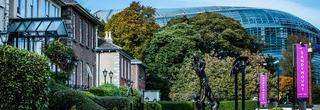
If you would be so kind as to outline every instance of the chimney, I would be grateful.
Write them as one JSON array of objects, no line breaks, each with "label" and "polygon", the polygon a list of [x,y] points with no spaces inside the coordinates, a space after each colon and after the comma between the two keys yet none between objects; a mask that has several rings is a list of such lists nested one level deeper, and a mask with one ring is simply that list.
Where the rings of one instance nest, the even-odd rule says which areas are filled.
[{"label": "chimney", "polygon": [[106,42],[113,43],[111,32],[107,31],[105,33],[105,38]]}]

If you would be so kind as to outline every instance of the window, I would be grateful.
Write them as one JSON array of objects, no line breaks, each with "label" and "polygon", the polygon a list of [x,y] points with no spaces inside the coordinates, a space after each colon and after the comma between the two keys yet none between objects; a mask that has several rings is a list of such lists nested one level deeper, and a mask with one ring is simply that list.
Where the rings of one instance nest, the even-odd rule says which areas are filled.
[{"label": "window", "polygon": [[48,12],[49,8],[48,10],[49,4],[48,0],[42,0],[42,9],[41,7],[42,11],[42,17],[48,17]]},{"label": "window", "polygon": [[79,19],[79,27],[80,25],[79,30],[79,42],[82,43],[82,21],[80,17]]},{"label": "window", "polygon": [[131,80],[131,67],[130,62],[127,63],[128,71],[128,80]]},{"label": "window", "polygon": [[27,4],[26,0],[18,0],[18,2],[17,13],[22,17],[26,17],[26,2]]},{"label": "window", "polygon": [[33,4],[32,17],[38,17],[38,11],[39,9],[38,0],[33,0]]},{"label": "window", "polygon": [[80,61],[79,64],[79,75],[80,81],[80,85],[84,85],[83,84],[82,78],[83,80],[82,74],[83,68],[82,70],[83,64],[82,66],[82,61]]},{"label": "window", "polygon": [[72,21],[73,35],[73,39],[76,39],[76,31],[75,28],[76,30],[75,23],[76,23],[75,14],[73,12],[72,17]]},{"label": "window", "polygon": [[76,78],[77,75],[77,66],[78,65],[74,64],[73,75],[73,85],[74,83],[76,86],[77,81],[76,83],[77,77]]},{"label": "window", "polygon": [[95,32],[95,28],[93,26],[91,29],[91,38],[90,36],[91,40],[91,48],[94,49],[94,44]]},{"label": "window", "polygon": [[[90,70],[92,70],[92,74],[95,76],[95,67],[96,66],[92,65],[92,69]],[[96,77],[93,77],[92,79],[92,84],[91,84],[93,87],[93,81],[96,81],[93,79],[94,78]]]},{"label": "window", "polygon": [[127,79],[127,70],[126,61],[125,58],[123,62],[124,72],[124,79]]},{"label": "window", "polygon": [[121,60],[121,64],[120,64],[122,68],[121,67],[122,71],[122,78],[125,78],[125,74],[124,67],[125,69],[124,64],[124,58],[122,56]]},{"label": "window", "polygon": [[89,26],[87,22],[86,21],[84,27],[85,25],[85,44],[88,48],[89,44]]}]

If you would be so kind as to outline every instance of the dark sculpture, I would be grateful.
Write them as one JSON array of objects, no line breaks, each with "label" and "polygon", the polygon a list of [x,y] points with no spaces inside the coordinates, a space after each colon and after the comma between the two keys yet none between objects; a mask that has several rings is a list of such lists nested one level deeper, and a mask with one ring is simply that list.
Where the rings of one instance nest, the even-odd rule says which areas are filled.
[{"label": "dark sculpture", "polygon": [[209,85],[208,79],[205,73],[205,68],[206,64],[204,60],[205,59],[199,58],[201,57],[196,54],[194,54],[194,63],[193,67],[196,73],[196,74],[200,79],[200,96],[193,96],[193,98],[196,102],[197,109],[200,110],[205,110],[205,103],[204,103],[206,98],[208,98],[208,102],[211,107],[211,110],[218,110],[219,104],[219,98],[216,98],[212,99],[212,93],[211,89]]},{"label": "dark sculpture", "polygon": [[238,73],[242,72],[242,78],[241,76],[242,82],[242,110],[245,110],[245,75],[246,67],[249,62],[248,61],[249,58],[247,57],[241,56],[243,57],[239,57],[234,61],[233,66],[231,70],[230,76],[234,76],[234,81],[235,89],[234,87],[235,95],[235,110],[238,110],[238,81],[237,83],[238,79]]},{"label": "dark sculpture", "polygon": [[128,97],[132,96],[133,92],[132,85],[133,87],[133,81],[129,80],[127,83],[128,88],[127,97]]}]

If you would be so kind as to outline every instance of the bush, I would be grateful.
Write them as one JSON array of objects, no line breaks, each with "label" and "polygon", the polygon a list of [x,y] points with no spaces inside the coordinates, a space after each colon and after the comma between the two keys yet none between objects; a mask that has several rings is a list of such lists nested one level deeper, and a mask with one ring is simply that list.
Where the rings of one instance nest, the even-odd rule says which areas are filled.
[{"label": "bush", "polygon": [[130,98],[124,97],[107,96],[106,96],[102,97],[92,97],[92,100],[102,106],[108,110],[116,109],[119,110],[129,110],[130,106],[130,105],[132,102]]},{"label": "bush", "polygon": [[97,96],[120,96],[120,93],[119,88],[111,84],[106,84],[102,85],[98,87],[96,87],[89,89],[89,92],[92,93]]},{"label": "bush", "polygon": [[50,100],[50,107],[49,105],[50,110],[71,110],[69,109],[74,108],[77,110],[104,110],[106,109],[96,103],[88,97],[84,95],[77,91],[68,89],[70,90],[61,90],[54,93]]},{"label": "bush", "polygon": [[285,110],[283,108],[275,107],[276,108],[272,108],[272,110]]},{"label": "bush", "polygon": [[162,109],[163,110],[194,110],[195,105],[191,102],[172,102],[166,101],[162,101],[158,103],[161,105]]},{"label": "bush", "polygon": [[[221,101],[220,103],[219,110],[230,110],[235,108],[235,104],[234,101]],[[257,101],[247,101],[246,100],[245,105],[246,110],[255,110],[257,107]],[[238,101],[238,108],[241,108],[241,101]],[[211,107],[207,106],[207,110],[209,110],[209,108]]]},{"label": "bush", "polygon": [[144,105],[144,110],[162,110],[161,104],[154,102],[146,102]]},{"label": "bush", "polygon": [[95,95],[87,91],[80,91],[80,93],[89,97],[94,97]]},{"label": "bush", "polygon": [[9,46],[0,46],[0,88],[0,109],[21,110],[21,109],[26,110],[40,110],[47,109],[48,105],[48,79],[49,75],[48,60],[46,57],[26,50],[22,50]]}]

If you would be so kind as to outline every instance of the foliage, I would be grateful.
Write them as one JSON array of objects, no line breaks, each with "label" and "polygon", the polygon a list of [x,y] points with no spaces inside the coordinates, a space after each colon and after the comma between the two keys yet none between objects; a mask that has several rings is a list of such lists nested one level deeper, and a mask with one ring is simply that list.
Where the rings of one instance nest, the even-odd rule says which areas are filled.
[{"label": "foliage", "polygon": [[9,46],[0,46],[0,84],[1,82],[0,89],[0,109],[19,110],[40,110],[47,109],[48,105],[48,83],[47,85],[49,75],[48,60],[46,57],[26,50],[22,50]]},{"label": "foliage", "polygon": [[313,95],[312,93],[313,101],[313,103],[316,104],[320,104],[320,97],[319,99],[320,95],[320,85],[313,85],[312,91]]},{"label": "foliage", "polygon": [[50,110],[68,110],[73,107],[77,108],[75,109],[78,110],[105,110],[105,108],[104,108],[90,99],[90,98],[84,95],[77,91],[68,89],[69,90],[61,90],[54,93],[52,97],[51,95],[50,102]]},{"label": "foliage", "polygon": [[[205,54],[206,68],[206,74],[209,80],[210,85],[212,90],[213,96],[220,96],[226,100],[232,100],[234,97],[234,77],[229,76],[231,67],[235,58],[228,57],[225,59],[221,59],[214,57],[209,56],[211,55]],[[199,88],[199,78],[195,74],[192,68],[192,62],[190,58],[179,70],[176,70],[180,73],[177,77],[177,80],[175,81],[170,89],[169,97],[174,101],[192,101],[192,96],[198,94]],[[259,88],[258,81],[258,74],[264,72],[268,72],[259,64],[264,61],[264,57],[248,53],[250,52],[245,52],[241,55],[245,56],[249,56],[250,63],[247,67],[246,72],[246,99],[250,99],[254,97],[258,97],[258,93]],[[274,75],[270,74],[269,77],[270,80],[268,82],[270,94],[272,97],[277,95],[275,94],[276,90],[276,80]],[[241,88],[241,79],[239,74],[238,83],[239,91]],[[242,92],[239,92],[240,97]]]},{"label": "foliage", "polygon": [[285,96],[289,95],[289,94],[292,90],[292,88],[293,78],[289,76],[281,76],[279,77],[280,83],[280,89],[279,87],[280,91],[280,99],[285,97]]},{"label": "foliage", "polygon": [[275,62],[280,59],[276,58],[278,57],[268,56],[270,55],[266,56],[264,64],[265,63],[267,64],[263,66],[265,67],[265,68],[271,72],[269,73],[275,74],[275,73],[279,68],[279,64],[277,63],[276,65]]},{"label": "foliage", "polygon": [[120,95],[120,91],[119,91],[118,87],[117,87],[112,84],[106,84],[102,85],[98,87],[94,87],[89,89],[89,92],[97,96],[118,96]]},{"label": "foliage", "polygon": [[80,91],[80,93],[89,97],[93,97],[96,96],[88,91]]},{"label": "foliage", "polygon": [[190,102],[180,102],[164,101],[160,101],[162,102],[157,102],[160,104],[162,108],[162,110],[194,110],[195,104]]},{"label": "foliage", "polygon": [[109,110],[115,108],[119,110],[128,110],[130,109],[130,105],[132,102],[132,100],[130,98],[126,97],[119,97],[111,96],[113,97],[107,96],[103,96],[105,97],[93,97],[92,100],[94,101],[105,108]]},{"label": "foliage", "polygon": [[194,26],[194,29],[201,34],[202,42],[203,46],[201,48],[204,52],[209,53],[214,56],[221,57],[232,56],[236,56],[240,55],[242,50],[247,49],[248,49],[253,52],[257,52],[258,51],[262,48],[262,44],[258,42],[256,42],[255,38],[249,35],[241,25],[239,22],[231,18],[222,15],[217,13],[213,13],[205,12],[207,13],[202,13],[188,19],[187,17],[177,18],[172,20],[168,23],[168,27],[176,24],[185,23]]},{"label": "foliage", "polygon": [[158,24],[156,24],[155,19],[155,12],[154,8],[142,6],[139,2],[134,1],[130,4],[131,5],[120,12],[112,16],[107,23],[106,28],[107,31],[111,31],[112,33],[114,42],[121,47],[126,51],[132,54],[137,58],[141,59],[144,57],[143,53],[143,49],[150,41],[153,37],[153,33],[159,28]]},{"label": "foliage", "polygon": [[[219,110],[233,110],[235,108],[235,104],[234,101],[223,101],[220,103]],[[257,104],[259,103],[256,101],[252,101],[246,100],[245,103],[245,110],[255,110],[258,106]],[[242,105],[241,103],[243,102],[239,100],[238,103],[238,108],[241,109]],[[207,108],[209,107],[208,106],[207,105],[206,110],[211,110]]]},{"label": "foliage", "polygon": [[67,77],[67,72],[62,71],[60,72],[50,72],[51,74],[50,73],[50,78],[54,79],[56,83],[63,84],[61,85],[66,85]]},{"label": "foliage", "polygon": [[145,62],[148,67],[147,72],[146,87],[152,87],[146,89],[153,89],[157,90],[161,89],[162,94],[161,99],[167,99],[167,96],[162,96],[168,94],[169,86],[171,81],[175,80],[177,73],[176,69],[181,67],[183,62],[185,58],[191,57],[191,56],[197,49],[200,38],[199,34],[193,30],[192,26],[185,24],[179,24],[168,27],[164,28],[160,31],[155,34],[155,38],[151,41],[150,45],[146,50],[146,55]]},{"label": "foliage", "polygon": [[288,76],[292,76],[293,71],[292,70],[293,65],[292,64],[292,45],[296,43],[302,42],[303,43],[307,43],[309,42],[307,38],[301,35],[297,35],[299,36],[289,36],[288,39],[287,50],[283,50],[282,54],[283,56],[283,58],[281,62],[281,68],[282,66],[284,70],[283,75]]},{"label": "foliage", "polygon": [[106,26],[105,28],[106,24],[104,20],[101,20],[102,25],[98,25],[98,37],[104,39],[105,35],[105,30]]},{"label": "foliage", "polygon": [[[59,40],[55,40],[51,42],[50,42],[46,48],[44,50],[44,54],[49,58],[52,63],[57,64],[59,68],[66,72],[68,71],[68,60],[70,60],[70,65],[74,65],[73,64],[73,59],[75,59],[75,57],[72,48],[65,46],[63,42]],[[72,70],[71,66],[70,69]]]},{"label": "foliage", "polygon": [[147,102],[145,103],[144,104],[144,110],[162,110],[162,108],[160,104],[156,102]]},{"label": "foliage", "polygon": [[276,107],[272,108],[272,110],[284,110],[284,109],[279,107]]}]

